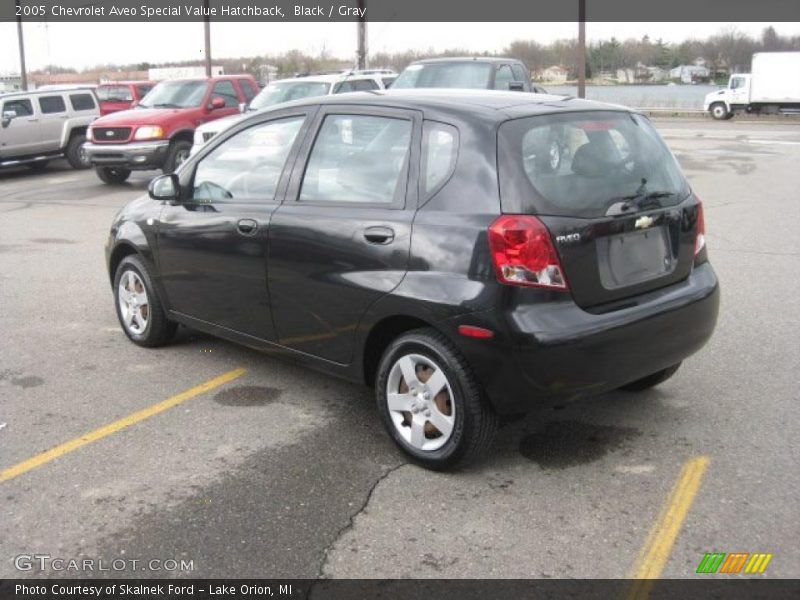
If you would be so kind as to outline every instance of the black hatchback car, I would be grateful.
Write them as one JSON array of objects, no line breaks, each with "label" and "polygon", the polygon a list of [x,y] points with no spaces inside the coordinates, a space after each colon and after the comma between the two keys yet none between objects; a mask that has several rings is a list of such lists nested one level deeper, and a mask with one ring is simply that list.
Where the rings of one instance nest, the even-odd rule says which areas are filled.
[{"label": "black hatchback car", "polygon": [[114,218],[106,250],[118,317],[129,339],[145,347],[165,344],[181,324],[298,361],[326,372],[374,387],[380,417],[394,441],[418,463],[437,470],[468,462],[489,446],[500,416],[520,416],[536,406],[553,405],[619,388],[639,391],[664,381],[711,337],[718,313],[719,286],[707,256],[702,204],[692,192],[675,159],[647,118],[635,112],[582,100],[504,92],[427,92],[414,90],[351,94],[303,101],[253,115],[224,131],[173,174],[154,179],[148,196],[133,201]]}]

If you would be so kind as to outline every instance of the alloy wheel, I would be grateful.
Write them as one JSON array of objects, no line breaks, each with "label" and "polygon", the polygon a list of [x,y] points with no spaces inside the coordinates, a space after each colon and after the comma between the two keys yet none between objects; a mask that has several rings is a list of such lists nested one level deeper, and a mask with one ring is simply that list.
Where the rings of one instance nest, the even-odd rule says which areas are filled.
[{"label": "alloy wheel", "polygon": [[134,335],[142,335],[146,330],[149,318],[150,308],[146,289],[140,276],[132,270],[126,270],[120,280],[118,291],[118,301],[123,324],[127,331]]}]

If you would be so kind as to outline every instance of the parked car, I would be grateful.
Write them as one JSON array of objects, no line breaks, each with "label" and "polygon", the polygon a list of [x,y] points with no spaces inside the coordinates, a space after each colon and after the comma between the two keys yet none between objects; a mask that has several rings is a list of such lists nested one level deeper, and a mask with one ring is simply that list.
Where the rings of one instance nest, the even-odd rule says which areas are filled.
[{"label": "parked car", "polygon": [[156,84],[156,82],[150,81],[121,81],[101,84],[96,89],[96,94],[100,103],[100,112],[101,116],[133,108]]},{"label": "parked car", "polygon": [[545,93],[544,88],[532,85],[530,73],[522,62],[516,59],[499,57],[450,57],[416,61],[406,67],[391,85],[393,89],[419,88],[442,88],[487,89]]},{"label": "parked car", "polygon": [[79,169],[88,168],[89,163],[82,149],[85,139],[87,128],[99,115],[97,100],[92,90],[83,88],[7,93],[0,96],[0,113],[2,117],[0,124],[0,167],[25,165],[33,169],[43,169],[50,160],[64,156],[73,168]]},{"label": "parked car", "polygon": [[153,179],[148,196],[133,201],[114,218],[105,250],[118,318],[130,341],[148,347],[168,343],[180,323],[374,387],[378,411],[390,436],[415,462],[438,470],[468,462],[487,448],[501,416],[511,416],[620,388],[641,391],[665,381],[711,337],[718,311],[719,287],[707,255],[703,209],[669,150],[646,117],[626,108],[579,100],[503,92],[388,92],[308,99],[252,114],[216,137],[172,174]]},{"label": "parked car", "polygon": [[[274,106],[279,103],[319,96],[359,91],[371,91],[385,89],[385,81],[397,76],[390,71],[382,69],[374,70],[346,71],[329,74],[304,76],[274,81],[263,88],[247,107],[248,111],[263,110]],[[195,132],[192,153],[196,151],[215,135],[238,120],[239,116],[233,116],[202,125]]]},{"label": "parked car", "polygon": [[250,75],[232,75],[209,78],[164,81],[158,84],[132,109],[111,114],[98,119],[88,131],[88,141],[84,147],[89,160],[96,170],[98,177],[107,184],[118,184],[126,181],[132,170],[162,169],[166,173],[172,172],[189,156],[195,129],[200,124],[241,112],[240,106],[249,102],[256,96],[258,85]]}]

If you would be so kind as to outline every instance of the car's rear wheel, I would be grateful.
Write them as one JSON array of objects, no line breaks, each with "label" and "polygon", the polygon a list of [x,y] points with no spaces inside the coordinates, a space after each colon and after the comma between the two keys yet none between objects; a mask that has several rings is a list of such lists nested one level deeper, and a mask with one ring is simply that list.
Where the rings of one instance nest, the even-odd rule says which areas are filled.
[{"label": "car's rear wheel", "polygon": [[96,167],[96,172],[99,178],[105,183],[113,185],[118,185],[123,183],[127,180],[131,173],[131,171],[127,169],[115,167]]},{"label": "car's rear wheel", "polygon": [[627,391],[641,391],[649,389],[662,383],[672,377],[677,371],[681,365],[680,362],[676,364],[645,377],[620,387],[620,389]]},{"label": "car's rear wheel", "polygon": [[177,329],[177,324],[168,320],[161,301],[152,283],[152,278],[144,262],[138,256],[132,255],[122,260],[115,274],[114,287],[115,302],[118,318],[126,335],[136,344],[146,347],[155,347],[165,344],[173,337]]},{"label": "car's rear wheel", "polygon": [[168,174],[172,173],[184,162],[190,157],[192,145],[190,141],[178,140],[172,142],[169,147],[166,160],[162,170],[164,174]]},{"label": "car's rear wheel", "polygon": [[86,153],[83,147],[86,139],[84,134],[74,134],[68,144],[65,153],[67,160],[72,168],[77,169],[86,169],[91,166]]},{"label": "car's rear wheel", "polygon": [[379,412],[390,436],[415,462],[430,469],[441,470],[463,466],[483,454],[490,446],[497,428],[498,417],[486,400],[471,368],[455,346],[439,332],[425,328],[404,334],[391,343],[384,353],[379,366],[376,381],[376,399]]}]

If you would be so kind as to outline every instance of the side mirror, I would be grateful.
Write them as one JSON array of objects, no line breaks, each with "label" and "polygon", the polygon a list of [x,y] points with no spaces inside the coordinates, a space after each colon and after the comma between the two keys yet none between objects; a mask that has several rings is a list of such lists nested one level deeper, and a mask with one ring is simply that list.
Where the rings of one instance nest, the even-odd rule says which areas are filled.
[{"label": "side mirror", "polygon": [[16,111],[12,110],[7,110],[2,112],[2,126],[7,127],[13,119],[17,117]]},{"label": "side mirror", "polygon": [[242,102],[243,103],[239,103],[238,108],[239,106],[239,112],[243,114],[243,113],[247,112],[248,108],[248,103]]},{"label": "side mirror", "polygon": [[520,81],[511,81],[513,82],[509,82],[508,87],[510,91],[524,91],[525,87],[524,82]]},{"label": "side mirror", "polygon": [[211,102],[210,106],[211,110],[215,110],[220,109],[225,107],[225,102],[223,98],[218,97],[214,97]]},{"label": "side mirror", "polygon": [[177,175],[173,173],[172,174],[162,175],[155,178],[150,182],[148,190],[150,196],[153,200],[176,202],[179,198],[179,181]]}]

